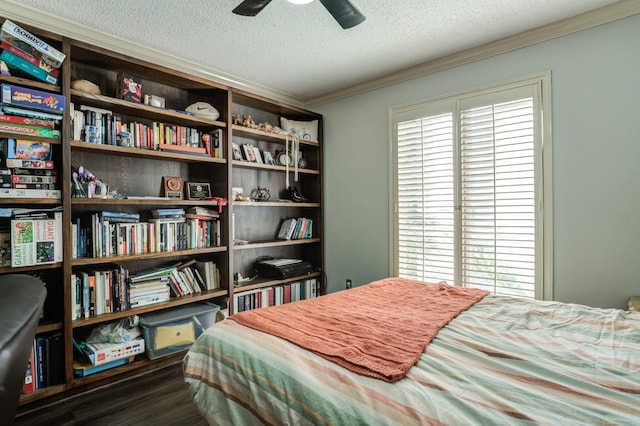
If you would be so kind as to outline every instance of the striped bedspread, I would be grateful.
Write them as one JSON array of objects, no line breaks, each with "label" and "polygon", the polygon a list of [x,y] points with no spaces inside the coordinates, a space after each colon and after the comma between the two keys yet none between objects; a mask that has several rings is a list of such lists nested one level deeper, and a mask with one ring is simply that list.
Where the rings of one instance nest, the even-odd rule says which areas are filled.
[{"label": "striped bedspread", "polygon": [[444,326],[403,380],[391,383],[356,374],[282,339],[252,329],[228,320],[216,324],[199,337],[182,362],[185,378],[194,401],[209,423],[219,425],[287,424],[292,425],[475,425],[479,424],[612,425],[640,425],[640,314],[611,309],[606,310],[553,302],[539,302],[496,296],[488,296]]}]

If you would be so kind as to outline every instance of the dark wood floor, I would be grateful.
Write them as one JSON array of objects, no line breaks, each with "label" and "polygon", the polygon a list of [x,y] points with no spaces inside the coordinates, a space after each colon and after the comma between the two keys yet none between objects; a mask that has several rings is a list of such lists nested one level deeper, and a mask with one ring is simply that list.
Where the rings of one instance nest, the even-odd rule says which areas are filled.
[{"label": "dark wood floor", "polygon": [[156,371],[97,389],[30,411],[28,406],[22,407],[15,419],[15,424],[20,426],[27,425],[33,426],[38,425],[111,425],[115,426],[140,425],[152,425],[156,426],[175,425],[206,426],[205,421],[192,401],[182,376],[181,364],[178,363]]}]

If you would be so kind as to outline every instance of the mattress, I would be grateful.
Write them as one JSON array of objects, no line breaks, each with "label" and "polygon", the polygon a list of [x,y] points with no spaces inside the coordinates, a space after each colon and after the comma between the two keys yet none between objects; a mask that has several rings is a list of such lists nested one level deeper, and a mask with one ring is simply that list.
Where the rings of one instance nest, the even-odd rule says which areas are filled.
[{"label": "mattress", "polygon": [[299,425],[406,425],[538,424],[561,425],[610,424],[625,425],[640,424],[640,314],[613,309],[599,309],[580,305],[538,301],[488,295],[441,329],[403,379],[390,383],[357,374],[282,339],[241,325],[230,319],[215,324],[199,337],[183,359],[184,376],[193,400],[209,424],[224,425],[282,424]]}]

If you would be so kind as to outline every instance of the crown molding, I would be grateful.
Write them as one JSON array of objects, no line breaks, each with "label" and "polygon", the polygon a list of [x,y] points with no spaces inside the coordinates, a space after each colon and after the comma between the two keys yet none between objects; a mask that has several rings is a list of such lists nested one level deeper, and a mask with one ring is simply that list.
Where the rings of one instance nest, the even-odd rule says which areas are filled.
[{"label": "crown molding", "polygon": [[324,95],[306,100],[305,107],[310,107],[324,104],[410,80],[484,59],[557,38],[640,13],[640,0],[621,0],[613,4],[541,27],[454,54],[440,58],[375,79]]},{"label": "crown molding", "polygon": [[158,50],[142,46],[131,41],[90,28],[47,13],[43,12],[9,1],[0,1],[0,14],[10,19],[79,41],[87,43],[152,63],[161,63],[169,68],[206,79],[232,88],[244,90],[274,100],[295,106],[304,107],[304,101],[289,94],[266,87],[202,65]]}]

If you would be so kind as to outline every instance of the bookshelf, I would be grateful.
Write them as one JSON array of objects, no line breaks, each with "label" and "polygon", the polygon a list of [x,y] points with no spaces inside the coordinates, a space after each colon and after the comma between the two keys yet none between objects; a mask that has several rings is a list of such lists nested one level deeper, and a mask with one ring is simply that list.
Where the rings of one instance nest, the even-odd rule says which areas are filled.
[{"label": "bookshelf", "polygon": [[[234,294],[285,285],[312,278],[324,289],[322,194],[322,116],[297,106],[289,105],[199,77],[25,25],[5,16],[67,55],[61,69],[61,86],[54,86],[24,77],[0,76],[0,83],[8,83],[64,95],[68,104],[60,128],[62,139],[32,138],[54,144],[54,159],[62,196],[58,199],[24,198],[3,198],[2,203],[15,208],[47,208],[62,206],[63,233],[63,262],[15,268],[0,266],[0,273],[27,273],[39,275],[47,284],[49,294],[45,307],[45,315],[36,334],[63,333],[64,342],[64,383],[42,388],[21,397],[21,405],[86,389],[181,361],[183,353],[155,360],[140,355],[131,363],[84,377],[74,377],[73,364],[74,358],[73,339],[82,339],[95,327],[117,321],[127,317],[205,301],[217,304],[233,313]],[[79,256],[74,249],[79,239],[71,224],[83,223],[90,215],[103,211],[139,214],[141,223],[152,219],[151,210],[169,207],[186,209],[202,206],[219,212],[220,244],[203,247],[101,256]],[[167,301],[76,319],[72,313],[72,278],[79,273],[121,267],[133,272],[190,259],[214,261],[220,271],[221,288],[171,298]],[[125,123],[138,123],[152,128],[160,124],[185,127],[204,134],[221,133],[221,155],[195,155],[185,152],[173,152],[107,143],[86,143],[74,127],[79,116],[73,112],[83,108],[107,111]],[[318,122],[318,140],[298,140],[305,164],[298,166],[296,180],[294,167],[233,159],[233,143],[256,146],[260,153],[284,150],[292,143],[286,135],[234,123],[234,116],[249,115],[257,122],[280,126],[280,119]],[[317,267],[312,273],[280,280],[259,277],[241,286],[234,285],[234,275],[253,276],[255,261],[266,257],[303,259]],[[165,109],[118,99],[118,77],[123,72],[142,78],[143,93],[163,97]],[[163,198],[163,180],[165,176],[181,177],[182,182],[208,183],[213,198],[204,200]],[[118,197],[75,198],[73,173],[81,168],[89,171],[107,185]],[[309,239],[279,240],[277,234],[282,222],[291,217],[304,217],[312,221]],[[208,102],[221,113],[216,120],[185,114],[185,107],[196,102]],[[233,190],[239,186],[247,196],[256,188],[267,188],[272,196],[268,201],[235,200]],[[281,192],[289,181],[305,198],[304,202],[281,201]],[[72,81],[86,79],[99,86],[100,94],[88,93],[72,88]],[[0,138],[16,137],[0,131]]]}]

